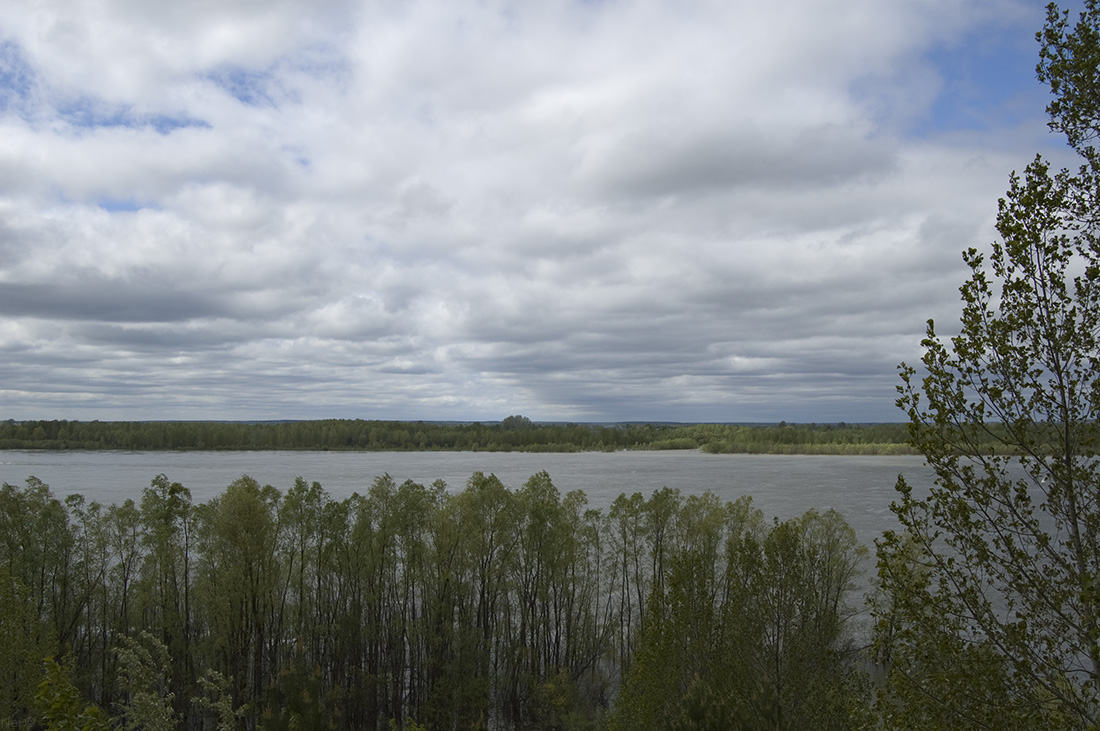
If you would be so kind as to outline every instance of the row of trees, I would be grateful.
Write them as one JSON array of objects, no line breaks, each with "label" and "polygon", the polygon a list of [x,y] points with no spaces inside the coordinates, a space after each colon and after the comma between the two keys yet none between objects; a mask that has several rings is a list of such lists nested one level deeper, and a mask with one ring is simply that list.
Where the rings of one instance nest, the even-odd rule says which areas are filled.
[{"label": "row of trees", "polygon": [[833,454],[887,455],[912,454],[906,425],[889,423],[849,425],[845,423],[818,425],[794,425],[783,423],[777,425],[702,425],[684,428],[685,435],[692,439],[700,449],[709,453]]},{"label": "row of trees", "polygon": [[319,484],[299,480],[285,493],[243,476],[210,502],[194,506],[185,487],[158,475],[137,502],[102,506],[75,496],[59,502],[39,480],[0,491],[0,727],[24,727],[58,718],[160,718],[161,728],[201,728],[207,718],[229,728],[382,728],[412,719],[431,728],[658,728],[696,711],[684,701],[703,691],[724,709],[785,727],[845,727],[867,700],[861,685],[850,681],[855,659],[848,651],[848,594],[865,552],[839,514],[812,512],[784,523],[768,523],[748,499],[724,504],[711,494],[684,497],[676,490],[620,496],[606,512],[588,508],[582,492],[561,495],[544,472],[514,491],[491,475],[476,473],[460,491],[379,477],[365,494],[334,501]]},{"label": "row of trees", "polygon": [[328,450],[583,451],[626,449],[702,449],[714,453],[748,452],[765,453],[910,453],[904,424],[837,425],[684,425],[622,424],[612,425],[535,423],[517,414],[494,424],[335,420],[248,423],[244,422],[158,422],[0,421],[0,449],[88,449],[164,450],[173,449],[240,450]]},{"label": "row of trees", "polygon": [[337,419],[306,421],[254,422],[191,422],[159,421],[148,422],[14,421],[0,422],[0,449],[114,449],[141,450],[187,449],[214,450],[488,450],[568,451],[631,448],[648,444],[660,428],[640,425],[617,426],[544,424],[536,425],[511,417],[498,424],[345,420]]}]

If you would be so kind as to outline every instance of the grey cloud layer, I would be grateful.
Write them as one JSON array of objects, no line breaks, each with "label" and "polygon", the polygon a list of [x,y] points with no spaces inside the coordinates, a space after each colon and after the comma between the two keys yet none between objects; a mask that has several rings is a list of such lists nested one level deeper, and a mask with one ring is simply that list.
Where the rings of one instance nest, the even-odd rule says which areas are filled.
[{"label": "grey cloud layer", "polygon": [[538,419],[891,420],[895,365],[914,358],[925,318],[954,318],[962,248],[989,241],[996,202],[1010,170],[1026,164],[1042,122],[976,139],[903,134],[938,72],[920,61],[926,47],[953,42],[997,18],[1027,35],[1036,19],[1015,2],[789,2],[771,9],[756,3],[576,2],[210,3],[198,8],[117,0],[83,15],[69,4],[18,4],[0,20],[0,359],[0,418],[496,418],[519,411]]}]

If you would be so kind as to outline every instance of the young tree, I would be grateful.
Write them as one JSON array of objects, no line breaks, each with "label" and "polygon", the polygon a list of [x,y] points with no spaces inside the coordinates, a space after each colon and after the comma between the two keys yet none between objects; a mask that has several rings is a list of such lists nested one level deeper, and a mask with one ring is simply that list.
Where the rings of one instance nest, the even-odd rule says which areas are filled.
[{"label": "young tree", "polygon": [[168,648],[148,632],[142,632],[138,637],[122,636],[116,652],[119,660],[120,687],[126,696],[126,701],[123,705],[119,726],[122,731],[175,731],[179,720],[173,709],[174,694],[170,689],[169,670],[171,666]]},{"label": "young tree", "polygon": [[35,698],[36,709],[41,725],[35,728],[44,728],[48,731],[111,731],[111,726],[108,714],[95,704],[87,704],[71,681],[71,666],[60,664],[50,657],[44,660],[44,677],[39,685]]},{"label": "young tree", "polygon": [[903,528],[886,534],[879,546],[879,570],[885,597],[877,608],[880,657],[888,662],[886,722],[911,727],[1086,727],[1100,723],[1100,476],[1097,418],[1100,414],[1100,243],[1097,239],[1097,156],[1091,145],[1100,131],[1095,90],[1100,72],[1100,2],[1089,0],[1075,27],[1052,3],[1043,32],[1039,76],[1052,88],[1051,128],[1063,132],[1085,161],[1077,174],[1055,173],[1038,157],[1021,176],[1013,175],[1007,195],[1000,202],[997,227],[1000,237],[988,259],[972,248],[963,255],[972,275],[961,289],[964,304],[959,335],[945,343],[929,321],[923,363],[926,375],[918,381],[915,369],[903,365],[899,404],[909,416],[911,438],[937,476],[930,493],[919,496],[900,478],[895,511]]}]

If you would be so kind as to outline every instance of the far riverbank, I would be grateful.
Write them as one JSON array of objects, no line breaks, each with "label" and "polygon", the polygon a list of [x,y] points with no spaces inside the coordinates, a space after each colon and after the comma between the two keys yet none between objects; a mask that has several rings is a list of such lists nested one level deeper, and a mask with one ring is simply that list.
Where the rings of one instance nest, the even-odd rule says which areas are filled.
[{"label": "far riverbank", "polygon": [[635,450],[699,450],[713,454],[840,455],[898,456],[915,454],[907,443],[908,431],[905,424],[727,424],[621,423],[609,424],[534,422],[521,416],[511,416],[499,422],[461,422],[337,420],[245,422],[221,421],[163,421],[115,422],[53,420],[0,422],[0,450],[249,451],[344,451],[385,452],[402,451],[526,452],[542,453]]}]

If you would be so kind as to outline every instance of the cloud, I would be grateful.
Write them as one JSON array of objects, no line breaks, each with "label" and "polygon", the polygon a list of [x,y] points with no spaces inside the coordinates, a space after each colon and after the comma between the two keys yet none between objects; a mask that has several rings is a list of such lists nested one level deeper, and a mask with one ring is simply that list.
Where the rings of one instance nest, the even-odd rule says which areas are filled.
[{"label": "cloud", "polygon": [[[1023,111],[1038,87],[1025,62],[1042,11],[1013,0],[817,3],[613,1],[607,2],[226,2],[177,5],[114,0],[95,7],[47,2],[6,11],[0,32],[0,353],[7,366],[0,399],[6,418],[493,418],[523,412],[536,419],[773,420],[899,420],[893,406],[896,363],[916,358],[925,320],[953,321],[963,272],[958,251],[992,240],[996,198],[1046,139],[1041,104]],[[991,63],[1015,70],[992,93],[973,92]],[[1016,111],[1009,116],[970,113],[1004,103]],[[992,32],[997,38],[970,53],[972,38]]]}]

